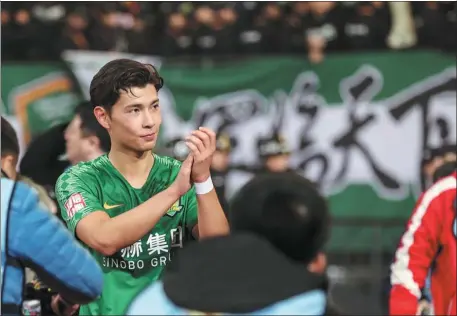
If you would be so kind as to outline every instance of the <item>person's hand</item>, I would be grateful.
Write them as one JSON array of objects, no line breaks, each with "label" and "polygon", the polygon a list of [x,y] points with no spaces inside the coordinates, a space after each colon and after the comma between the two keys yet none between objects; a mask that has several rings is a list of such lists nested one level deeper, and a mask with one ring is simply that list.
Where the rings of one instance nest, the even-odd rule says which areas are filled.
[{"label": "person's hand", "polygon": [[187,158],[184,160],[182,164],[179,172],[176,178],[172,184],[171,186],[173,190],[175,190],[176,194],[180,196],[184,195],[191,187],[191,175],[193,160],[194,162],[194,158],[190,153]]},{"label": "person's hand", "polygon": [[419,300],[418,308],[416,314],[418,316],[424,316],[433,315],[433,308],[431,304],[431,303],[424,299],[420,301]]},{"label": "person's hand", "polygon": [[192,169],[191,178],[194,183],[200,183],[206,181],[210,176],[210,168],[212,160],[213,155],[216,149],[216,134],[211,129],[200,127],[199,129],[192,132],[191,135],[186,138],[186,144],[189,148],[191,154],[194,158]]},{"label": "person's hand", "polygon": [[55,295],[52,299],[51,304],[51,308],[54,313],[59,316],[70,316],[75,314],[79,307],[79,305],[72,305],[67,302],[59,295]]}]

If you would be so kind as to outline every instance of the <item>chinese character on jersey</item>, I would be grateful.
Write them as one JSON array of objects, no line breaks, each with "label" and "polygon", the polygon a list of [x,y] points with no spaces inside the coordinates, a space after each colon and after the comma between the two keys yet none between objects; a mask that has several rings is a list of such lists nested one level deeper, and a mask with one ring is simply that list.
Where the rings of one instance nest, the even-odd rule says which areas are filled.
[{"label": "chinese character on jersey", "polygon": [[65,207],[68,217],[71,218],[75,215],[75,213],[81,210],[85,207],[86,207],[86,204],[84,199],[80,193],[76,193],[72,195],[71,195],[65,204]]},{"label": "chinese character on jersey", "polygon": [[183,246],[183,245],[182,227],[178,226],[177,228],[173,229],[170,230],[171,240],[171,247],[178,247],[182,248]]},{"label": "chinese character on jersey", "polygon": [[148,254],[150,255],[155,253],[160,254],[163,252],[168,252],[168,245],[166,241],[166,236],[165,234],[161,234],[155,233],[154,235],[150,233],[148,240],[147,239],[148,249]]},{"label": "chinese character on jersey", "polygon": [[143,252],[141,240],[139,240],[133,244],[127,247],[126,247],[121,250],[121,254],[123,258],[133,258],[137,257]]}]

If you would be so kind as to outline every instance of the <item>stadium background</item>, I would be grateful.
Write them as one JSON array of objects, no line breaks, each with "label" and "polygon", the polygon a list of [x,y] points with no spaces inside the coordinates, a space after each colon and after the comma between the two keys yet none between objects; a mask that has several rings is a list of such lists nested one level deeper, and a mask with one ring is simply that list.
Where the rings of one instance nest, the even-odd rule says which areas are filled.
[{"label": "stadium background", "polygon": [[110,59],[126,57],[149,62],[158,67],[167,84],[160,95],[164,119],[159,151],[172,155],[180,138],[194,126],[204,124],[231,136],[233,143],[226,179],[226,195],[228,199],[262,164],[260,144],[264,141],[281,137],[289,149],[290,168],[312,179],[328,197],[334,217],[332,237],[328,247],[333,299],[349,314],[380,314],[385,307],[385,284],[392,255],[423,183],[421,166],[425,150],[456,142],[456,66],[455,55],[456,7],[454,2],[397,3],[393,5],[381,2],[312,3],[306,2],[200,2],[118,2],[2,2],[1,16],[2,92],[2,111],[17,128],[24,152],[30,140],[52,126],[70,120],[76,104],[87,97],[91,76]]}]

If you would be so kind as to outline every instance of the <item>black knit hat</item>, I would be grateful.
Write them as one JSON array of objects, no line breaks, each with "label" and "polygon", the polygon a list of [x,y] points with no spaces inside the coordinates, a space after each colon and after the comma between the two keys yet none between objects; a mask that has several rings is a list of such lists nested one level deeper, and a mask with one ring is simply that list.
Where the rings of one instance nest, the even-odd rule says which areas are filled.
[{"label": "black knit hat", "polygon": [[422,164],[425,165],[431,162],[436,158],[440,156],[441,156],[441,149],[439,148],[426,148],[423,153],[423,159]]},{"label": "black knit hat", "polygon": [[227,133],[223,132],[225,133],[220,133],[217,135],[216,144],[216,148],[218,151],[225,152],[230,152],[237,144],[236,140]]},{"label": "black knit hat", "polygon": [[290,153],[290,151],[285,140],[283,136],[279,134],[274,134],[273,136],[266,138],[260,138],[258,141],[258,148],[260,157],[265,158],[267,157],[281,155]]},{"label": "black knit hat", "polygon": [[324,246],[328,238],[330,223],[330,215],[325,198],[321,195],[312,183],[305,178],[294,173],[285,172],[283,173],[271,173],[258,175],[241,188],[232,200],[230,204],[229,214],[230,224],[233,231],[246,231],[256,233],[267,239],[280,250],[292,259],[305,263],[311,261]]}]

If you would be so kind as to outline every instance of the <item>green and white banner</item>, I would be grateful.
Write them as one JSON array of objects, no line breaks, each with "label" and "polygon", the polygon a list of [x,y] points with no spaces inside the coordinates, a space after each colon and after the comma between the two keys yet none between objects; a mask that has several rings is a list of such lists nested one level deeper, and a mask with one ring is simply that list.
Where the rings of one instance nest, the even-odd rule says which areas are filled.
[{"label": "green and white banner", "polygon": [[[419,191],[420,165],[424,148],[456,142],[456,63],[454,57],[432,52],[386,52],[343,55],[329,55],[321,65],[313,65],[298,57],[264,57],[215,63],[210,67],[193,64],[175,64],[157,60],[166,85],[160,93],[160,102],[163,116],[162,141],[180,138],[200,124],[228,132],[237,141],[230,158],[232,165],[259,166],[258,139],[270,136],[273,131],[280,131],[293,153],[289,164],[300,173],[317,182],[329,198],[333,214],[337,217],[404,218],[409,216]],[[231,169],[227,177],[226,194],[229,198],[252,176],[251,172]],[[86,62],[84,75],[74,71],[82,87],[86,87],[100,66]],[[72,55],[72,67],[80,69],[78,53]],[[354,241],[367,238],[356,234],[363,230],[351,229]]]},{"label": "green and white banner", "polygon": [[69,120],[72,116],[74,107],[79,102],[80,98],[68,73],[62,64],[56,63],[40,63],[8,64],[2,64],[1,75],[1,83],[2,115],[6,115],[16,128],[20,136],[21,146],[27,145],[31,138],[36,135],[54,125]]}]

